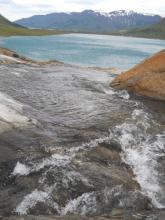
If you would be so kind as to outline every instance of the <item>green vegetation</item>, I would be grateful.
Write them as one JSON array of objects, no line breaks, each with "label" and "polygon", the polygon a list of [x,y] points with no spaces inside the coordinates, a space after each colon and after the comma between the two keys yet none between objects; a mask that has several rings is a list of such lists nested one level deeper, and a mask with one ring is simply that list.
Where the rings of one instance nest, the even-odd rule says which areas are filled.
[{"label": "green vegetation", "polygon": [[139,37],[150,38],[165,39],[165,18],[163,18],[159,23],[146,28],[138,28],[130,30],[125,30],[114,33],[112,34],[117,35],[128,36]]},{"label": "green vegetation", "polygon": [[11,22],[2,16],[0,14],[0,36],[15,36],[19,35],[28,36],[35,36],[50,35],[61,34],[64,32],[55,30],[37,29],[29,29],[21,26],[17,24]]}]

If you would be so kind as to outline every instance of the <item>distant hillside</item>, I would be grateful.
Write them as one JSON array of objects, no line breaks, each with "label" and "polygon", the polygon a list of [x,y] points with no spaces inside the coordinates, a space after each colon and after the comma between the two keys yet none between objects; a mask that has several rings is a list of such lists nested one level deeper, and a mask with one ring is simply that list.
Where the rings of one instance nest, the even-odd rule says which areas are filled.
[{"label": "distant hillside", "polygon": [[108,33],[119,30],[124,29],[128,29],[140,27],[143,27],[157,23],[161,20],[161,16],[155,15],[143,14],[132,11],[127,11],[123,10],[110,12],[111,13],[106,13],[89,10],[86,10],[82,12],[62,13],[54,13],[46,15],[36,15],[29,18],[20,19],[16,21],[17,24],[22,25],[27,27],[38,28],[52,28],[59,29],[67,31],[79,32],[90,33]]},{"label": "distant hillside", "polygon": [[153,38],[161,39],[165,39],[165,18],[163,18],[159,23],[145,28],[137,28],[130,30],[125,30],[113,33],[115,35],[133,36],[136,37]]},{"label": "distant hillside", "polygon": [[5,18],[1,15],[0,16],[0,36],[4,36],[19,35],[49,35],[62,33],[54,30],[53,31],[49,30],[29,29],[21,26],[17,24],[11,22]]},{"label": "distant hillside", "polygon": [[0,16],[0,24],[1,28],[4,26],[11,26],[15,27],[19,27],[21,26],[11,22],[1,15]]}]

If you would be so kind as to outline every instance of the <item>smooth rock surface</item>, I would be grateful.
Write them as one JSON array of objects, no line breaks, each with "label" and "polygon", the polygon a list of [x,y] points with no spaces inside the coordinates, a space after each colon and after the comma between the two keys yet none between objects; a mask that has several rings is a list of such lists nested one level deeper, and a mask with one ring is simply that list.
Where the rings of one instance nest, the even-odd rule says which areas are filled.
[{"label": "smooth rock surface", "polygon": [[[154,220],[164,220],[164,211],[153,205],[153,199],[164,208],[165,207],[164,166],[162,150],[165,142],[163,130],[164,126],[164,102],[157,102],[155,111],[155,101],[149,100],[144,102],[130,98],[126,91],[115,92],[109,87],[109,83],[115,76],[108,70],[77,67],[64,64],[52,64],[42,65],[36,62],[14,63],[10,61],[0,64],[0,84],[1,92],[0,100],[1,106],[0,113],[0,215],[2,220],[48,220],[57,219],[61,220],[74,219],[81,220],[108,219],[112,220],[116,219],[133,220],[141,219]],[[3,54],[12,58],[18,55]],[[140,181],[139,176],[145,181]],[[158,155],[155,159],[155,151]]]}]

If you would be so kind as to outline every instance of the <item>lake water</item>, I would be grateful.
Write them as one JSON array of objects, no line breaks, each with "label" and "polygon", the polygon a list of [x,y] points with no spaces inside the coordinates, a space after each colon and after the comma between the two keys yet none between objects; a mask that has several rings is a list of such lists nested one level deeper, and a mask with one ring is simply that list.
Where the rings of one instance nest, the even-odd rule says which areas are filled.
[{"label": "lake water", "polygon": [[64,35],[48,36],[37,37],[39,36],[29,37],[23,37],[19,36],[15,37],[1,38],[0,41],[0,46],[10,48],[18,53],[33,59],[40,60],[57,60],[62,61],[66,63],[79,65],[83,66],[106,67],[114,67],[119,69],[124,70],[128,69],[152,54],[161,50],[165,48],[165,41],[161,40],[138,38],[125,37],[115,36],[97,35],[81,34],[68,34]]}]

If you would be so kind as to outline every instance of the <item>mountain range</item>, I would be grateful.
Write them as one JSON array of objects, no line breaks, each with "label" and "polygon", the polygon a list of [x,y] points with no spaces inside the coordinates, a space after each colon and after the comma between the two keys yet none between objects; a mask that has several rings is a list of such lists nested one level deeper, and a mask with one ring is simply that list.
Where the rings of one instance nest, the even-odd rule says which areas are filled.
[{"label": "mountain range", "polygon": [[[165,19],[157,15],[153,15],[137,13],[132,11],[125,11],[123,10],[111,12],[110,13],[96,12],[89,10],[87,10],[80,13],[76,12],[70,13],[55,13],[47,15],[41,15],[33,16],[29,18],[19,20],[15,22],[11,22],[1,15],[0,16],[0,36],[23,35],[48,35],[55,34],[64,33],[64,31],[74,32],[91,33],[108,34],[119,35],[140,37],[153,38],[165,39]],[[72,17],[71,21],[67,16]],[[53,30],[58,28],[60,30]],[[47,29],[54,29],[52,30],[45,30]],[[77,15],[79,18],[76,20]],[[27,28],[31,27],[32,29]],[[56,17],[57,19],[53,19]]]},{"label": "mountain range", "polygon": [[81,12],[63,13],[55,13],[44,15],[37,15],[27,18],[25,18],[15,21],[15,23],[24,26],[34,28],[58,29],[66,31],[80,32],[87,33],[108,33],[120,30],[135,28],[140,28],[149,26],[158,23],[162,18],[158,15],[144,14],[131,11],[123,10],[115,11],[107,13],[94,11],[90,10],[86,10]]}]

